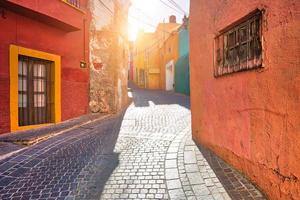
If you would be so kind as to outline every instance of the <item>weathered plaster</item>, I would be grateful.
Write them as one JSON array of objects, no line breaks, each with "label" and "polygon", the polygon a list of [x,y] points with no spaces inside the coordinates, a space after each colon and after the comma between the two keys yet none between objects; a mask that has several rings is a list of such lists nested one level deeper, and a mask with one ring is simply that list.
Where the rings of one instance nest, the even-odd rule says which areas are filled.
[{"label": "weathered plaster", "polygon": [[128,11],[129,1],[122,2],[118,1],[107,0],[103,1],[108,8],[104,7],[99,1],[90,1],[90,7],[92,19],[90,29],[90,52],[91,50],[90,59],[90,101],[89,103],[91,112],[95,113],[100,112],[106,113],[119,111],[127,102],[127,86],[128,48],[129,48],[126,34],[124,31],[127,24],[126,16]]},{"label": "weathered plaster", "polygon": [[[213,0],[209,1],[201,0],[191,0],[190,28],[191,97],[193,139],[209,147],[245,174],[252,180],[272,199],[300,199],[300,142],[299,138],[300,128],[300,116],[299,112],[300,104],[300,62],[299,58],[300,52],[300,2],[295,0],[255,0],[251,1]],[[257,8],[264,9],[263,18],[263,69],[236,73],[217,78],[213,76],[214,39],[218,31],[238,20]]]}]

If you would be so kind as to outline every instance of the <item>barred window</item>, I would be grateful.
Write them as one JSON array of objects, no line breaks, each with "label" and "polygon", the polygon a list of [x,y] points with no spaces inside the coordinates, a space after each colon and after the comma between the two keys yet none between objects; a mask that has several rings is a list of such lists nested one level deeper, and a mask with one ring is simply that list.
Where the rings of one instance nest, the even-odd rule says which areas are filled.
[{"label": "barred window", "polygon": [[73,6],[77,8],[80,8],[80,0],[62,0]]},{"label": "barred window", "polygon": [[216,77],[231,73],[243,71],[262,67],[262,56],[261,33],[261,22],[262,16],[261,11],[257,11],[254,13],[247,17],[236,25],[218,35],[215,40],[215,55],[214,74]]}]

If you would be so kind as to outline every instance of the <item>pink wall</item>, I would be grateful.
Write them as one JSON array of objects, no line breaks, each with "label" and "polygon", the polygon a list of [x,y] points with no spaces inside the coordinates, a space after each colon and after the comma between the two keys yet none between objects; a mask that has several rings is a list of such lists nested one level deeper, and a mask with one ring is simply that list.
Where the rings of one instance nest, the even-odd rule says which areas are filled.
[{"label": "pink wall", "polygon": [[[209,1],[203,0],[191,0],[190,28],[191,97],[192,121],[193,137],[197,142],[207,146],[244,173],[252,180],[272,199],[300,199],[300,113],[300,2],[296,0],[278,0],[274,1],[266,0],[237,1],[231,0],[224,1],[214,0]],[[263,61],[264,69],[236,73],[217,78],[213,76],[214,50],[214,38],[219,31],[257,8],[266,10],[263,16]]]},{"label": "pink wall", "polygon": [[[77,16],[76,21],[80,26],[78,31],[69,32],[39,21],[32,19],[11,11],[3,7],[4,18],[0,16],[0,25],[1,29],[0,34],[0,118],[0,133],[10,132],[9,85],[9,45],[11,44],[55,54],[60,55],[62,60],[62,120],[65,120],[82,115],[87,113],[88,109],[88,92],[89,72],[88,68],[84,69],[80,69],[80,61],[84,60],[88,63],[88,37],[89,15],[72,8],[60,1],[49,1],[50,8],[55,9],[55,7],[59,8],[66,6],[64,10],[60,10],[60,17],[63,16],[67,19],[64,23],[68,23],[68,19]],[[87,0],[81,0],[82,6],[86,6]],[[28,4],[38,2],[35,0],[27,0]]]}]

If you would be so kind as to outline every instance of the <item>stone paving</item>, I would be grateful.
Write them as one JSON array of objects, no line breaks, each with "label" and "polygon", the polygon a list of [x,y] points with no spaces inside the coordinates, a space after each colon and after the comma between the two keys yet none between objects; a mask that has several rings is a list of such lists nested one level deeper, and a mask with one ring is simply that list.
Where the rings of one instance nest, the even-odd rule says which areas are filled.
[{"label": "stone paving", "polygon": [[117,156],[112,153],[118,132],[119,118],[111,119],[92,123],[88,125],[80,127],[30,147],[4,160],[0,160],[0,199],[4,200],[13,199],[99,199],[106,180],[118,162]]},{"label": "stone paving", "polygon": [[[210,166],[191,138],[191,116],[188,103],[188,98],[183,96],[172,94],[164,93],[160,91],[148,91],[136,89],[132,92],[136,103],[130,106],[125,114],[116,146],[115,153],[120,154],[119,164],[108,180],[104,188],[101,199],[169,199],[179,200],[183,199],[194,200],[226,200],[232,198],[231,191],[228,193],[214,171]],[[242,194],[237,198],[232,199],[264,199],[261,193],[255,189],[255,193]],[[253,186],[249,181],[241,183],[242,187],[246,184]],[[227,164],[223,166],[227,169],[230,168]]]},{"label": "stone paving", "polygon": [[[0,199],[89,199],[94,200],[105,199],[186,199],[190,200],[197,199],[225,200],[230,199],[264,199],[263,195],[247,180],[215,156],[210,154],[209,161],[194,143],[191,138],[191,116],[189,108],[189,97],[158,91],[150,91],[134,88],[133,93],[134,103],[130,105],[125,114],[121,114],[117,117],[91,123],[71,130],[30,147],[0,162]],[[217,171],[210,166],[217,166]],[[230,174],[223,174],[230,169]]]}]

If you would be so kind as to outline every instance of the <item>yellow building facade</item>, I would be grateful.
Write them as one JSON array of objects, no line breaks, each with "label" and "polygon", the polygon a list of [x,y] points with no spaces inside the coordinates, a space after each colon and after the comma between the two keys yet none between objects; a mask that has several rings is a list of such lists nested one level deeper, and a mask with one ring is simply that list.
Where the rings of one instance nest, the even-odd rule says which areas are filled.
[{"label": "yellow building facade", "polygon": [[[155,47],[150,48],[153,44],[152,43],[155,39],[155,34],[153,33],[140,32],[138,35],[135,45],[134,60],[135,71],[134,73],[135,75],[134,80],[136,84],[140,87],[144,88],[148,88],[149,86],[149,79],[148,75],[150,66],[154,63],[153,58],[154,54],[152,53],[155,51],[151,50],[155,48]],[[152,83],[151,81],[150,86]]]},{"label": "yellow building facade", "polygon": [[166,90],[174,90],[175,78],[175,63],[177,62],[179,55],[179,35],[177,31],[177,30],[173,32],[170,35],[164,42],[160,49],[161,54],[160,63],[160,71],[161,71],[160,75],[161,85],[161,89]]},{"label": "yellow building facade", "polygon": [[[176,23],[176,18],[174,22],[174,20],[167,23],[160,23],[157,27],[155,32],[141,32],[138,34],[134,49],[133,61],[135,72],[134,81],[138,86],[142,88],[153,89],[165,89],[165,64],[168,59],[173,60],[177,60],[178,56],[178,41],[177,30],[180,26],[180,24]],[[171,52],[169,52],[169,48],[171,48]]]}]

